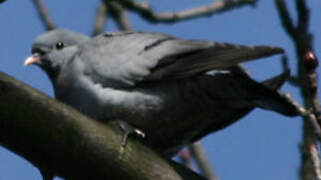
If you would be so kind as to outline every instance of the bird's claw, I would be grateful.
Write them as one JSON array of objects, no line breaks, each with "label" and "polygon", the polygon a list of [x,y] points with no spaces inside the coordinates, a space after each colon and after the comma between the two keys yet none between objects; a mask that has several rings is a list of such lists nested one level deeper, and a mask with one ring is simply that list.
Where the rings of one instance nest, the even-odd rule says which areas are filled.
[{"label": "bird's claw", "polygon": [[145,133],[142,131],[136,128],[135,128],[126,122],[124,121],[118,120],[117,122],[119,126],[124,133],[122,136],[121,144],[121,148],[124,148],[126,145],[128,137],[131,134],[135,134],[143,138],[145,138]]}]

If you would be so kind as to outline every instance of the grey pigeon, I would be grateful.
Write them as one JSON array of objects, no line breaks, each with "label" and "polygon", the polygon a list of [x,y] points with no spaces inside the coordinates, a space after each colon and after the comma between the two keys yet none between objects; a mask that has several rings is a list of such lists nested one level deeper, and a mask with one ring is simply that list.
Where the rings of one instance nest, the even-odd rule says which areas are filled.
[{"label": "grey pigeon", "polygon": [[298,115],[296,108],[277,90],[285,80],[285,75],[260,83],[251,79],[246,71],[237,64],[247,61],[284,52],[281,48],[264,46],[246,46],[195,40],[184,40],[168,35],[157,33],[135,32],[118,32],[102,34],[92,38],[71,31],[58,29],[45,33],[37,38],[32,47],[32,56],[25,61],[25,65],[36,64],[46,72],[53,84],[56,98],[74,107],[85,114],[95,119],[106,122],[115,119],[122,120],[146,133],[146,138],[142,141],[164,155],[169,157],[176,153],[181,147],[196,140],[210,133],[221,129],[235,122],[256,107],[274,111],[287,116],[294,116]]}]

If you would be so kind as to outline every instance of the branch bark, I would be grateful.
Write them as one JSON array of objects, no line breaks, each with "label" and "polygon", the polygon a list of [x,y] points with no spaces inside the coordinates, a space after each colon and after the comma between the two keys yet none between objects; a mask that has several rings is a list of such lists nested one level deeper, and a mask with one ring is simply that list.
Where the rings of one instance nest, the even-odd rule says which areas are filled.
[{"label": "branch bark", "polygon": [[41,20],[43,24],[47,31],[48,30],[52,30],[56,28],[56,26],[54,22],[50,16],[42,0],[33,0],[33,4],[34,4],[39,16],[39,17]]},{"label": "branch bark", "polygon": [[[133,0],[117,0],[117,2],[127,9],[137,13],[138,14],[147,21],[154,23],[173,23],[184,20],[207,16],[210,16],[214,14],[224,12],[234,8],[240,7],[244,5],[251,5],[255,4],[257,0],[228,0],[216,1],[211,4],[204,6],[194,8],[177,12],[156,13],[150,6],[147,2],[140,2]],[[107,3],[110,0],[102,0]]]},{"label": "branch bark", "polygon": [[286,31],[291,38],[294,38],[295,36],[295,28],[293,24],[293,22],[287,9],[286,3],[282,0],[275,0],[275,4],[276,4],[279,15],[283,26]]},{"label": "branch bark", "polygon": [[[315,119],[311,118],[313,116],[304,116],[303,129],[303,140],[301,150],[301,158],[302,162],[300,170],[300,175],[302,180],[313,179],[321,180],[320,159],[318,151],[315,151],[317,140],[321,138],[315,135],[316,130],[320,131],[321,115],[320,117],[321,111],[317,90],[317,74],[315,70],[317,63],[317,59],[307,62],[312,59],[305,57],[308,55],[313,54],[312,34],[309,33],[309,11],[304,0],[296,0],[296,4],[298,15],[297,26],[295,26],[290,16],[284,0],[275,0],[275,1],[280,18],[285,30],[293,41],[295,45],[298,59],[298,77],[301,93],[304,100],[305,108],[311,111],[310,113],[314,115]],[[311,66],[311,63],[315,63],[315,66]]]},{"label": "branch bark", "polygon": [[199,169],[202,173],[206,177],[210,180],[216,180],[218,179],[213,170],[210,164],[206,155],[200,142],[196,142],[189,146],[189,150],[192,154],[195,160],[197,165],[198,165]]},{"label": "branch bark", "polygon": [[92,36],[95,36],[100,34],[103,33],[106,23],[107,19],[107,8],[105,3],[101,3],[98,7],[96,12],[96,16],[94,25],[92,33]]},{"label": "branch bark", "polygon": [[108,124],[103,124],[88,118],[69,106],[54,100],[26,85],[5,74],[0,72],[0,144],[12,151],[20,155],[45,172],[49,172],[67,179],[133,179],[137,180],[144,179],[161,179],[172,180],[183,179],[204,180],[204,178],[170,161],[165,160],[158,156],[149,149],[138,143],[131,137],[125,147],[121,152],[120,143],[122,133],[119,127],[112,122]]},{"label": "branch bark", "polygon": [[113,17],[113,18],[117,24],[120,30],[127,30],[125,31],[131,30],[131,26],[130,21],[129,21],[126,13],[126,9],[124,9],[124,7],[119,2],[115,1],[107,1],[106,4],[108,8],[108,12],[111,17]]}]

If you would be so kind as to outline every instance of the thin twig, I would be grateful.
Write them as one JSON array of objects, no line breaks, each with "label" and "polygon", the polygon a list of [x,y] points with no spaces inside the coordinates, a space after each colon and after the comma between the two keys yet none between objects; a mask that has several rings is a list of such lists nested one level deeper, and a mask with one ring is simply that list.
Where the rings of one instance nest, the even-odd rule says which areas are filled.
[{"label": "thin twig", "polygon": [[107,4],[108,10],[109,10],[108,12],[118,25],[119,29],[124,30],[129,30],[131,29],[131,25],[126,14],[126,11],[119,2],[113,1],[109,1]]},{"label": "thin twig", "polygon": [[189,150],[192,154],[195,159],[196,163],[199,168],[199,169],[201,172],[207,179],[212,180],[216,180],[218,179],[212,169],[209,162],[208,163],[208,159],[206,156],[202,146],[201,146],[200,142],[196,142],[189,146]]},{"label": "thin twig", "polygon": [[35,5],[36,9],[41,20],[46,30],[52,30],[56,28],[56,26],[54,22],[50,16],[45,5],[42,1],[43,0],[32,0],[34,5]]},{"label": "thin twig", "polygon": [[[211,4],[204,6],[194,8],[177,12],[155,13],[148,3],[144,2],[140,2],[133,0],[118,0],[116,1],[123,5],[126,9],[133,11],[137,13],[146,20],[150,22],[159,23],[173,23],[179,21],[186,20],[199,17],[210,16],[214,14],[222,12],[245,5],[254,5],[258,0],[229,0],[215,1]],[[106,2],[109,0],[103,0]]]},{"label": "thin twig", "polygon": [[107,18],[107,8],[105,3],[101,3],[98,7],[96,12],[96,16],[93,30],[92,35],[93,36],[95,36],[102,33],[104,30],[106,24]]},{"label": "thin twig", "polygon": [[188,149],[184,149],[179,153],[179,157],[182,162],[182,164],[183,164],[190,169],[194,170],[193,169],[192,156]]},{"label": "thin twig", "polygon": [[298,31],[303,32],[305,32],[306,33],[308,29],[309,25],[309,11],[306,5],[305,0],[297,0],[296,3],[297,11],[299,12],[298,15]]},{"label": "thin twig", "polygon": [[321,140],[321,129],[316,117],[314,113],[307,110],[303,107],[295,100],[291,96],[290,94],[286,94],[286,96],[285,96],[288,101],[295,106],[297,110],[300,114],[300,116],[306,119],[312,127],[312,131],[317,139]]},{"label": "thin twig", "polygon": [[295,35],[296,31],[289,13],[289,11],[288,11],[285,3],[284,0],[275,0],[275,1],[280,18],[282,21],[283,26],[289,35],[293,38],[295,37]]}]

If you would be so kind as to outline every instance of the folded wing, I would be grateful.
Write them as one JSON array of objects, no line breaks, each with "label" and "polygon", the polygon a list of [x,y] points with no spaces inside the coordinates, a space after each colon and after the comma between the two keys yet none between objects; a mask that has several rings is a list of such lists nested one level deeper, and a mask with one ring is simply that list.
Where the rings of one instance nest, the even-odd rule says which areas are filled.
[{"label": "folded wing", "polygon": [[270,56],[284,51],[280,48],[265,46],[249,46],[235,45],[223,43],[215,43],[207,41],[191,40],[184,40],[158,33],[128,32],[120,32],[116,33],[111,33],[100,35],[92,39],[91,43],[87,43],[81,46],[81,54],[77,54],[76,61],[87,61],[85,73],[91,75],[92,80],[104,86],[108,86],[117,88],[134,86],[135,84],[150,81],[167,80],[185,78],[191,77],[210,70],[224,68],[248,61],[263,57]]}]

